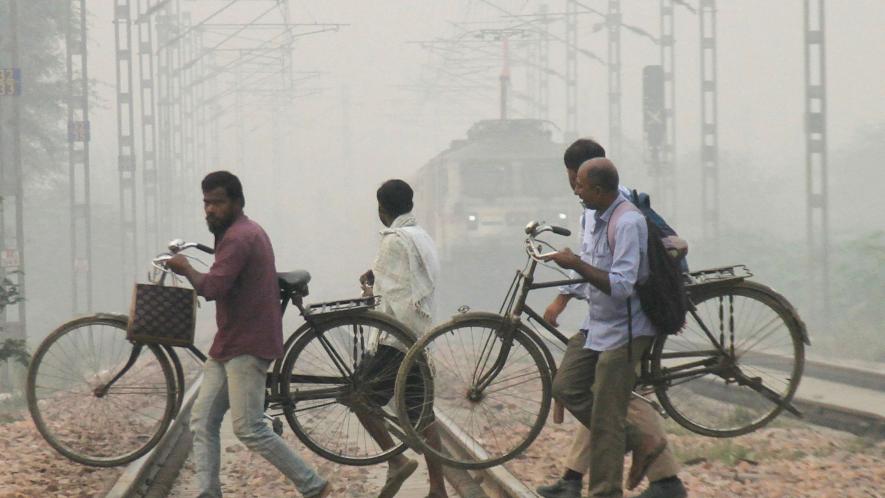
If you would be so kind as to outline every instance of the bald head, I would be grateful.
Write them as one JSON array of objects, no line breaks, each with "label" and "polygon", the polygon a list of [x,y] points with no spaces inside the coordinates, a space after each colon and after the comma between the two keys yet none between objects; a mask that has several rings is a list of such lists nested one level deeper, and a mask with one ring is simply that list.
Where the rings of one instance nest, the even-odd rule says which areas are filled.
[{"label": "bald head", "polygon": [[602,191],[608,193],[618,191],[619,179],[617,170],[612,162],[606,158],[594,158],[582,163],[578,171],[578,175],[584,179],[588,184],[600,187]]}]

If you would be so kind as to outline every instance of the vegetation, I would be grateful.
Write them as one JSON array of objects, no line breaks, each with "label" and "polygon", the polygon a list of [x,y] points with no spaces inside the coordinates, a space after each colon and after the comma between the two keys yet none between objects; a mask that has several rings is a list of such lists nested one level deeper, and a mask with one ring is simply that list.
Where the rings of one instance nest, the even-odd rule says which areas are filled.
[{"label": "vegetation", "polygon": [[18,339],[7,339],[0,344],[0,364],[1,364],[7,361],[13,360],[27,367],[30,357],[29,353],[27,351],[25,341]]},{"label": "vegetation", "polygon": [[[0,108],[0,122],[5,122],[11,118],[8,102],[11,98],[19,99],[20,109],[21,151],[23,168],[29,181],[45,181],[48,173],[58,172],[66,158],[67,139],[65,102],[67,94],[65,39],[66,13],[62,2],[54,1],[36,2],[17,0],[17,19],[13,21],[17,27],[18,63],[22,76],[22,94],[16,97],[5,97]],[[0,67],[11,67],[12,38],[8,23],[11,18],[11,1],[0,2]]]}]

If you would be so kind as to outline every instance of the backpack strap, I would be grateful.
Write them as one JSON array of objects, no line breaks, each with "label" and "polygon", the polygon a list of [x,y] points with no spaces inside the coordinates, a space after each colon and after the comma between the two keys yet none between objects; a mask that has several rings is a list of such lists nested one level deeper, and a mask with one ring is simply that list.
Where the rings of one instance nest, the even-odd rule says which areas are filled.
[{"label": "backpack strap", "polygon": [[[629,211],[636,211],[642,213],[631,201],[625,200],[615,207],[606,227],[608,243],[613,256],[614,255],[615,241],[615,228],[623,214]],[[632,315],[631,296],[628,296],[626,300],[628,317],[628,337],[627,348],[628,362],[632,360],[632,341],[633,337],[632,330]],[[634,190],[632,196],[636,195]]]},{"label": "backpack strap", "polygon": [[607,224],[606,231],[607,229],[607,237],[610,249],[613,255],[614,254],[615,242],[615,228],[621,217],[625,213],[629,211],[640,211],[637,207],[629,201],[623,201],[617,206],[615,208]]}]

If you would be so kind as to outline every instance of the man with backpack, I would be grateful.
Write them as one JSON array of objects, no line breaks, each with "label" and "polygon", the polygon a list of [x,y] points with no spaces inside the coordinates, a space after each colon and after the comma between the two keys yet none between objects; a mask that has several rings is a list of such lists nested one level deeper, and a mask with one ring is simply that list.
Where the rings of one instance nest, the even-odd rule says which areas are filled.
[{"label": "man with backpack", "polygon": [[[609,160],[597,157],[584,163],[574,175],[575,191],[593,216],[591,232],[585,235],[580,257],[566,248],[549,258],[560,266],[573,270],[590,282],[583,293],[591,307],[584,328],[586,336],[578,333],[570,342],[554,382],[554,396],[590,430],[589,459],[591,496],[622,496],[623,456],[625,447],[634,451],[634,469],[639,456],[641,461],[636,473],[631,472],[630,486],[637,484],[645,470],[666,452],[665,439],[656,420],[652,419],[646,426],[659,433],[658,438],[627,430],[625,422],[639,359],[648,350],[657,331],[640,306],[636,285],[649,278],[648,245],[648,228],[645,218],[619,191],[617,170]],[[669,454],[670,470],[662,469],[665,475],[659,475],[642,497],[681,497],[686,495],[684,488],[676,475],[676,465]],[[580,480],[577,487],[566,482],[582,469],[574,469],[559,482],[561,490],[547,489],[544,496],[579,496]],[[544,316],[554,320],[566,305],[567,298],[557,298]],[[643,445],[644,440],[654,442],[651,446]],[[617,210],[617,219],[611,219]]]}]

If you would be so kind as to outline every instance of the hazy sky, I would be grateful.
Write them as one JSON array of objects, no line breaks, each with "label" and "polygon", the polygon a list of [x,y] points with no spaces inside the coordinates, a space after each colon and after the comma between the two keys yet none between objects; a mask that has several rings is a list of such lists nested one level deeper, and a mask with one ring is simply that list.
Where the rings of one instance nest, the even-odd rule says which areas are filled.
[{"label": "hazy sky", "polygon": [[[314,0],[291,2],[292,21],[345,23],[340,31],[301,38],[294,46],[295,71],[321,71],[323,76],[305,83],[304,92],[320,89],[320,93],[297,101],[284,123],[286,166],[279,177],[270,176],[271,125],[266,112],[247,114],[247,166],[243,172],[250,213],[269,227],[279,247],[281,266],[325,267],[336,275],[354,274],[371,264],[378,225],[373,191],[380,182],[392,176],[410,177],[426,161],[464,134],[473,121],[498,117],[497,67],[482,74],[492,90],[466,90],[461,99],[433,98],[410,87],[439,70],[438,60],[413,41],[452,37],[460,29],[452,23],[503,22],[502,15],[481,1],[358,1]],[[747,227],[804,237],[804,178],[802,1],[719,0],[718,25],[720,147],[723,165],[723,202],[743,205],[741,216],[723,215],[725,226]],[[836,153],[865,131],[885,122],[885,71],[878,53],[885,44],[885,3],[880,0],[827,1],[827,56],[831,179],[845,169]],[[677,7],[676,47],[677,137],[680,173],[693,178],[698,167],[699,115],[698,18],[683,7]],[[91,2],[90,67],[105,107],[93,107],[93,137],[115,137],[113,31],[110,2]],[[659,63],[659,48],[649,40],[622,29],[624,157],[641,158],[641,69],[646,65]],[[579,62],[579,134],[608,140],[606,68],[582,57]],[[116,204],[116,143],[112,138],[92,141],[95,201]],[[624,22],[658,35],[658,1],[622,0]],[[687,181],[679,209],[682,230],[690,236],[698,234],[698,189]],[[594,32],[595,16],[580,16],[579,44],[605,58],[606,30]],[[551,76],[550,118],[562,129],[564,118],[564,83]],[[235,168],[234,125],[229,116],[225,123],[220,168]],[[262,2],[242,2],[240,9],[230,11],[224,22],[240,22],[253,18]],[[501,0],[495,3],[515,13],[536,13],[541,1]],[[214,0],[182,1],[183,9],[193,9],[195,19],[225,4]],[[361,255],[334,263],[323,249],[331,245],[351,248]],[[556,72],[564,72],[564,46],[551,40],[551,66]],[[352,139],[350,160],[343,158],[344,116],[348,115]],[[513,63],[513,91],[525,92],[524,68]],[[865,209],[884,210],[883,201],[871,195],[858,200]],[[547,2],[550,12],[564,12],[565,0]],[[777,197],[784,209],[770,210],[766,203],[769,196]],[[193,216],[201,216],[198,192],[194,185]],[[869,220],[852,216],[848,222],[869,229]],[[550,25],[553,34],[563,37],[563,22]],[[585,0],[587,4],[604,11],[608,2]],[[647,191],[641,176],[626,180]],[[872,218],[873,225],[885,226],[880,215]],[[514,116],[525,110],[520,103],[514,103]],[[344,94],[350,95],[348,112],[342,104]],[[855,203],[833,202],[838,210]],[[206,239],[205,232],[182,235]]]}]

